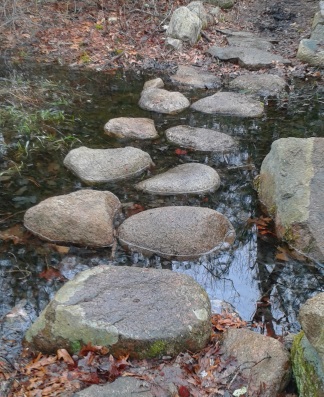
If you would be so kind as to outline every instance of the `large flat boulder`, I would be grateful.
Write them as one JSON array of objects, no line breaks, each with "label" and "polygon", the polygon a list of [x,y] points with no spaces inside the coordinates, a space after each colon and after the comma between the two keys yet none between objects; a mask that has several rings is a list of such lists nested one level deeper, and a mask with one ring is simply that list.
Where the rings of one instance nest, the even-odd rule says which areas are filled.
[{"label": "large flat boulder", "polygon": [[283,238],[293,247],[301,251],[306,255],[318,261],[324,261],[324,159],[323,155],[324,149],[324,138],[283,138],[273,142],[270,153],[266,156],[262,164],[258,184],[259,197],[275,220],[276,228],[279,237]]},{"label": "large flat boulder", "polygon": [[171,76],[171,81],[176,84],[186,86],[192,88],[213,89],[221,87],[221,79],[213,74],[205,71],[198,67],[180,65],[177,70],[176,74]]},{"label": "large flat boulder", "polygon": [[164,89],[160,88],[149,88],[143,90],[139,102],[139,106],[143,109],[160,113],[167,114],[176,114],[181,112],[190,106],[190,102],[184,95],[179,92],[168,91]]},{"label": "large flat boulder", "polygon": [[226,38],[229,45],[232,46],[240,47],[255,48],[262,50],[269,51],[272,49],[272,44],[268,40],[257,37],[251,36],[253,37],[247,37],[234,35],[230,35]]},{"label": "large flat boulder", "polygon": [[223,47],[211,46],[208,51],[211,55],[221,60],[234,62],[239,64],[242,67],[252,70],[257,70],[262,68],[273,67],[276,63],[285,64],[290,64],[290,60],[286,59],[279,55],[263,50],[256,48],[229,46]]},{"label": "large flat boulder", "polygon": [[235,241],[235,232],[232,225],[226,217],[218,212],[208,208],[198,207],[177,206],[173,207],[165,207],[148,210],[141,212],[130,217],[124,221],[118,230],[118,240],[122,246],[134,251],[140,252],[147,256],[151,256],[155,254],[167,259],[171,259],[186,260],[198,258],[204,255],[223,249],[227,248]]},{"label": "large flat boulder", "polygon": [[111,246],[114,241],[114,218],[121,206],[119,199],[113,193],[106,191],[81,190],[70,194],[52,197],[41,202],[37,205],[28,209],[24,216],[24,225],[29,231],[43,239],[54,242],[69,243],[87,246],[99,247],[102,246]]},{"label": "large flat boulder", "polygon": [[231,328],[226,331],[223,341],[223,350],[227,356],[231,357],[236,359],[242,371],[242,373],[248,380],[248,389],[247,396],[253,396],[272,397],[277,396],[279,392],[283,391],[289,382],[291,373],[289,355],[283,345],[277,340],[246,329],[237,329]]},{"label": "large flat boulder", "polygon": [[197,111],[209,114],[218,114],[234,116],[247,118],[250,117],[261,117],[264,112],[264,107],[263,103],[243,94],[230,92],[217,92],[216,94],[203,98],[195,102],[191,106],[191,108]]},{"label": "large flat boulder", "polygon": [[45,352],[55,352],[59,348],[65,348],[70,352],[75,352],[88,343],[108,347],[111,354],[117,356],[129,354],[133,358],[151,358],[166,355],[175,355],[184,350],[196,351],[202,349],[210,339],[211,331],[210,316],[211,312],[209,299],[204,289],[189,276],[166,270],[149,269],[124,266],[98,266],[92,269],[79,273],[74,279],[66,283],[58,292],[36,321],[27,332],[25,338],[28,345],[34,350]]},{"label": "large flat boulder", "polygon": [[84,147],[71,150],[64,159],[64,165],[75,174],[84,182],[88,184],[111,182],[133,177],[140,174],[154,164],[149,154],[139,149],[133,147],[129,147],[110,149],[92,149]]},{"label": "large flat boulder", "polygon": [[218,173],[211,167],[203,164],[193,163],[183,164],[173,168],[161,174],[138,183],[135,187],[138,189],[148,193],[162,195],[185,194],[199,194],[214,191],[220,186],[220,179]]},{"label": "large flat boulder", "polygon": [[195,150],[204,151],[227,152],[236,148],[236,144],[232,137],[228,135],[218,131],[210,129],[192,127],[184,125],[180,125],[178,126],[172,127],[166,130],[166,136],[167,140],[173,143],[182,147],[194,149]]},{"label": "large flat boulder", "polygon": [[299,319],[303,330],[308,340],[315,349],[321,359],[323,371],[324,371],[324,292],[318,294],[312,298],[308,299],[305,304],[301,307],[299,315]]},{"label": "large flat boulder", "polygon": [[154,139],[158,137],[158,134],[155,127],[153,120],[146,118],[119,117],[119,118],[110,119],[105,125],[104,128],[105,132],[107,135],[119,138],[148,139]]},{"label": "large flat boulder", "polygon": [[235,90],[239,90],[245,93],[252,94],[256,94],[263,97],[276,96],[280,95],[285,89],[287,85],[286,80],[276,75],[268,74],[262,74],[258,75],[252,74],[238,76],[229,83],[229,88]]}]

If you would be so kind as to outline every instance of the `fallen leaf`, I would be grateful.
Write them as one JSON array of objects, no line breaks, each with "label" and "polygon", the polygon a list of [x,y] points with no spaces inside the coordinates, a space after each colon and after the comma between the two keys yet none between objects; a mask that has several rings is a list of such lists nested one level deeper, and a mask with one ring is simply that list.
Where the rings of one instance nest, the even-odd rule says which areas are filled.
[{"label": "fallen leaf", "polygon": [[74,361],[70,355],[67,351],[66,349],[58,349],[57,352],[57,356],[60,361],[61,357],[65,363],[66,362],[68,364],[73,365],[75,364]]}]

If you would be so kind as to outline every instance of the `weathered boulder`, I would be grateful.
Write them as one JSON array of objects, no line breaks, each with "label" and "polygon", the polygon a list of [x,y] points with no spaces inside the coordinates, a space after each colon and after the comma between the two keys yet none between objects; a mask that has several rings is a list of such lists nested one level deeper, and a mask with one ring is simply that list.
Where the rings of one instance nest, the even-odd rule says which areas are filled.
[{"label": "weathered boulder", "polygon": [[232,150],[236,148],[236,144],[232,137],[228,135],[215,130],[203,128],[199,128],[183,125],[172,127],[166,130],[166,136],[167,140],[179,146],[187,148],[191,148],[195,150],[204,151],[227,152]]},{"label": "weathered boulder", "polygon": [[148,383],[142,380],[135,378],[126,376],[117,378],[114,382],[100,385],[93,385],[73,395],[75,397],[130,397],[134,396],[139,397],[154,397],[154,395],[151,391],[152,386]]},{"label": "weathered boulder", "polygon": [[315,28],[312,31],[310,39],[312,40],[316,40],[320,43],[324,41],[324,25],[322,24],[317,24]]},{"label": "weathered boulder", "polygon": [[294,339],[291,351],[291,358],[293,371],[298,390],[298,395],[301,397],[324,397],[324,374],[321,360],[313,346],[310,343],[302,330]]},{"label": "weathered boulder", "polygon": [[324,372],[324,292],[323,292],[307,300],[305,304],[301,307],[299,315],[299,319],[303,330],[308,340],[317,352],[322,361],[322,368]]},{"label": "weathered boulder", "polygon": [[195,13],[191,11],[186,7],[183,6],[178,8],[173,12],[166,34],[170,37],[181,40],[185,42],[188,42],[192,45],[196,43],[200,34],[202,26],[202,21]]},{"label": "weathered boulder", "polygon": [[324,159],[323,155],[324,149],[324,138],[283,138],[273,142],[270,152],[263,161],[258,182],[258,190],[260,199],[274,218],[278,235],[283,238],[293,247],[316,260],[323,261],[324,257]]},{"label": "weathered boulder", "polygon": [[162,79],[160,78],[157,78],[149,80],[144,83],[143,90],[149,89],[152,88],[162,88],[164,87],[164,83]]},{"label": "weathered boulder", "polygon": [[191,108],[197,111],[210,114],[221,114],[242,117],[261,117],[264,112],[264,107],[263,103],[248,96],[243,94],[238,93],[226,92],[217,92],[216,94],[203,98],[195,102],[191,106]]},{"label": "weathered boulder", "polygon": [[318,41],[309,39],[304,39],[302,40],[301,40],[298,48],[297,57],[299,59],[302,61],[314,66],[319,66],[323,67],[324,65],[324,50],[322,45],[320,45]]},{"label": "weathered boulder", "polygon": [[242,373],[248,380],[248,396],[274,397],[286,387],[290,379],[291,372],[290,368],[289,355],[282,344],[277,340],[254,332],[246,329],[238,329],[230,328],[225,332],[223,342],[223,350],[227,356],[235,358],[242,369]]},{"label": "weathered boulder", "polygon": [[129,354],[132,358],[150,358],[165,355],[175,355],[185,350],[197,351],[204,347],[210,338],[211,330],[210,316],[211,312],[209,299],[204,289],[189,276],[166,270],[149,269],[124,266],[98,266],[92,269],[79,273],[74,279],[66,283],[57,293],[25,335],[26,342],[35,350],[46,352],[54,352],[59,348],[65,348],[70,352],[75,352],[88,343],[108,347],[111,354],[117,356]]},{"label": "weathered boulder", "polygon": [[183,47],[183,42],[181,40],[172,38],[171,37],[167,37],[165,41],[165,46],[170,49],[173,49],[178,51],[182,51]]},{"label": "weathered boulder", "polygon": [[151,88],[142,90],[141,96],[139,102],[139,106],[143,109],[166,114],[175,114],[179,113],[184,110],[190,106],[190,102],[184,95],[179,92],[171,92],[164,89],[156,88]]},{"label": "weathered boulder", "polygon": [[228,9],[233,7],[235,3],[235,0],[206,0],[205,2],[209,3],[213,5],[221,7],[223,9]]},{"label": "weathered boulder", "polygon": [[286,85],[286,81],[282,78],[276,75],[268,74],[257,75],[251,74],[246,75],[242,75],[237,77],[229,83],[229,88],[235,90],[240,90],[247,93],[252,94],[256,94],[263,97],[277,96],[285,90]]},{"label": "weathered boulder", "polygon": [[231,46],[223,47],[211,46],[208,51],[211,55],[221,60],[234,62],[238,62],[240,66],[252,70],[257,70],[262,68],[271,67],[277,63],[286,64],[290,64],[290,61],[278,55],[256,48],[243,47]]},{"label": "weathered boulder", "polygon": [[144,255],[149,256],[155,254],[167,259],[187,260],[197,258],[215,251],[227,248],[235,241],[235,233],[233,227],[227,218],[218,212],[208,208],[199,207],[175,206],[173,207],[162,207],[144,211],[127,218],[121,225],[118,230],[118,240],[122,246],[134,251],[140,252]]},{"label": "weathered boulder", "polygon": [[193,1],[186,5],[186,6],[189,10],[198,16],[202,23],[202,29],[205,29],[208,25],[208,17],[207,13],[205,9],[202,1]]},{"label": "weathered boulder", "polygon": [[135,187],[138,189],[148,193],[161,195],[184,194],[200,194],[216,190],[220,185],[220,179],[218,173],[211,167],[203,164],[193,163],[179,165],[169,170],[164,173],[138,183]]},{"label": "weathered boulder", "polygon": [[174,83],[192,88],[197,88],[210,89],[219,88],[221,85],[221,79],[213,74],[209,72],[204,71],[197,67],[187,66],[180,65],[177,70],[176,74],[171,76],[171,81]]},{"label": "weathered boulder", "polygon": [[116,181],[138,175],[153,165],[152,159],[149,154],[139,149],[132,147],[109,149],[92,149],[85,147],[80,147],[70,151],[64,159],[64,165],[84,182],[90,184]]},{"label": "weathered boulder", "polygon": [[154,139],[158,137],[158,134],[155,128],[154,121],[150,119],[146,118],[139,118],[123,117],[111,119],[105,124],[104,128],[106,135],[114,136],[120,138],[148,139]]},{"label": "weathered boulder", "polygon": [[120,201],[115,195],[108,191],[81,190],[66,195],[51,197],[28,209],[24,216],[24,226],[34,234],[48,241],[68,243],[96,247],[113,245],[114,239],[114,218],[120,208]]}]

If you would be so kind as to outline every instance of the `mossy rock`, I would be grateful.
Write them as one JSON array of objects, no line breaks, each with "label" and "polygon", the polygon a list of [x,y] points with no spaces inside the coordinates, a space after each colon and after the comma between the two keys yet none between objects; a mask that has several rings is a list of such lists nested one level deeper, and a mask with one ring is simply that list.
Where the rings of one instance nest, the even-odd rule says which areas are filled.
[{"label": "mossy rock", "polygon": [[321,361],[315,349],[310,344],[302,330],[294,339],[291,354],[293,371],[299,393],[299,397],[324,397],[324,374]]}]

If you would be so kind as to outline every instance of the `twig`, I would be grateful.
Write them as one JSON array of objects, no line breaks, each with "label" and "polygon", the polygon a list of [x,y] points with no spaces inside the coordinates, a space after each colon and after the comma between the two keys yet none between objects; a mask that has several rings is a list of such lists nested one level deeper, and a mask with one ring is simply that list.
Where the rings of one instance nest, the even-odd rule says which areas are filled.
[{"label": "twig", "polygon": [[208,42],[212,42],[213,41],[205,32],[201,31],[201,33],[200,33],[202,37],[206,39]]}]

